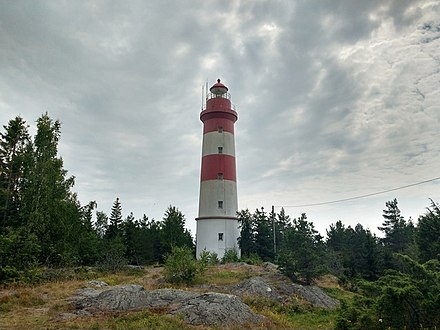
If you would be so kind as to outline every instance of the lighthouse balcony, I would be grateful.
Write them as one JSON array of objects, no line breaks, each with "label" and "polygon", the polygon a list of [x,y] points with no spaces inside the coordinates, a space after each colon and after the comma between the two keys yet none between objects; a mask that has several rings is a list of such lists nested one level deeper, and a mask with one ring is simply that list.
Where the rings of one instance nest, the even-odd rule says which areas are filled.
[{"label": "lighthouse balcony", "polygon": [[[228,109],[235,111],[235,106],[230,102],[231,98],[230,93],[227,92],[223,94],[215,94],[211,92],[207,92],[206,99],[203,105],[202,110],[206,110],[208,106],[210,108],[212,103],[217,104],[227,104]],[[227,102],[224,101],[227,100]]]}]

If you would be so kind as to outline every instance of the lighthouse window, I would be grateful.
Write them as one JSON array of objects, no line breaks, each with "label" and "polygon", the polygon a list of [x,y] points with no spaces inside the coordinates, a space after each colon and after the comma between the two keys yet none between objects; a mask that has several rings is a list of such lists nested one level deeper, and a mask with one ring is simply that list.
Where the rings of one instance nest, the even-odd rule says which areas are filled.
[{"label": "lighthouse window", "polygon": [[218,207],[219,209],[223,209],[223,201],[218,201]]},{"label": "lighthouse window", "polygon": [[224,127],[220,126],[218,128],[218,133],[223,133],[223,128]]},{"label": "lighthouse window", "polygon": [[223,241],[223,233],[218,233],[218,239],[219,241]]},{"label": "lighthouse window", "polygon": [[218,149],[218,153],[221,154],[223,153],[223,147],[219,146]]},{"label": "lighthouse window", "polygon": [[218,173],[217,176],[218,181],[219,180],[223,180],[224,178],[224,177],[223,173]]}]

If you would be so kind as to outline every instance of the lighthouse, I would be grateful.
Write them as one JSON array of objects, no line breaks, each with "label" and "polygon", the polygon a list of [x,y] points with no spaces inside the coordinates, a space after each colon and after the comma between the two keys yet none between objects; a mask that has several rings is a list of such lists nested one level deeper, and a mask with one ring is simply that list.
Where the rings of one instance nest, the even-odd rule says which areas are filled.
[{"label": "lighthouse", "polygon": [[206,98],[200,114],[200,119],[203,123],[203,135],[201,169],[199,205],[196,233],[196,255],[198,259],[204,250],[211,252],[215,252],[221,259],[227,250],[234,249],[240,254],[237,240],[240,234],[237,216],[238,204],[237,194],[235,148],[234,125],[238,118],[237,113],[231,102],[227,87],[218,79],[206,94]]}]

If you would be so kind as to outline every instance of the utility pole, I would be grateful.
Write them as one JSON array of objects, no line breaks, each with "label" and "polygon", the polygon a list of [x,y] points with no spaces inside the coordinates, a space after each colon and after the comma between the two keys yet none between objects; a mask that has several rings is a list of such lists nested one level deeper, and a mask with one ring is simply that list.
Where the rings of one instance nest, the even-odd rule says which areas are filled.
[{"label": "utility pole", "polygon": [[277,251],[276,250],[276,233],[275,220],[274,205],[272,205],[272,212],[271,212],[273,228],[273,238],[274,256],[275,256]]}]

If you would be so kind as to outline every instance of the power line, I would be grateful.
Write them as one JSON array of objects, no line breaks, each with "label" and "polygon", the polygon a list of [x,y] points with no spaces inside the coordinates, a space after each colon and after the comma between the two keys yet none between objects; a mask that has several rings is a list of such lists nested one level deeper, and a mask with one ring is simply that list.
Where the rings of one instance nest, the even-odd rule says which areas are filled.
[{"label": "power line", "polygon": [[357,196],[353,197],[336,200],[317,203],[307,204],[298,205],[284,206],[278,206],[276,207],[292,208],[307,207],[314,206],[318,206],[337,203],[342,202],[360,199],[368,197],[382,194],[395,191],[400,190],[419,185],[435,181],[440,179],[440,177],[436,177],[431,179],[399,187],[381,191],[362,195]]}]

